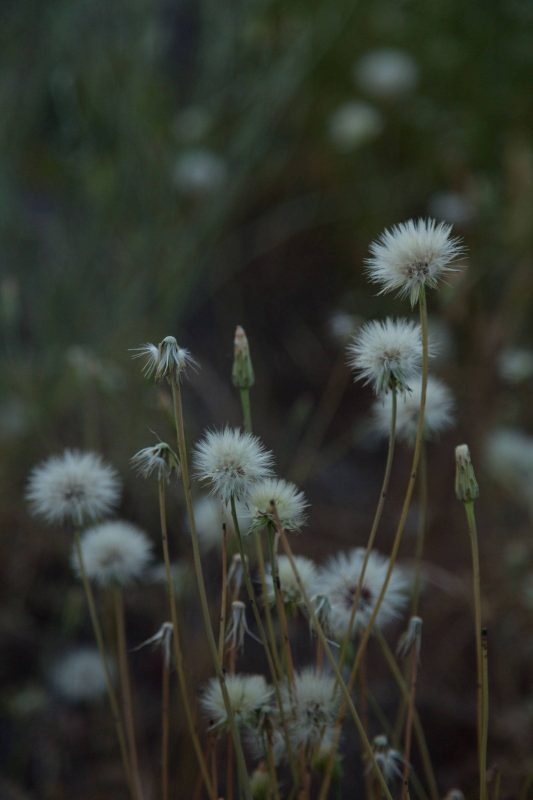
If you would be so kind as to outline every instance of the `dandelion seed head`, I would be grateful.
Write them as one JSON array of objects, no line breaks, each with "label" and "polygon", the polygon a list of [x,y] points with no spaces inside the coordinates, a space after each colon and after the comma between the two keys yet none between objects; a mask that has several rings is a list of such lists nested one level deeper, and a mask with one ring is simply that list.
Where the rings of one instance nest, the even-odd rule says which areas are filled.
[{"label": "dandelion seed head", "polygon": [[[301,590],[294,574],[289,558],[282,554],[277,560],[278,572],[281,592],[285,603],[290,606],[300,604],[304,602]],[[318,572],[314,562],[303,556],[293,556],[294,561],[302,584],[308,597],[313,594]],[[267,596],[269,602],[273,603],[275,599],[274,588],[271,565],[268,566],[265,577]]]},{"label": "dandelion seed head", "polygon": [[335,679],[330,675],[318,671],[311,667],[307,667],[295,675],[292,697],[287,687],[283,688],[282,699],[288,722],[289,733],[293,746],[297,748],[301,745],[317,746],[326,730],[334,724],[339,704],[340,694],[335,692]]},{"label": "dandelion seed head", "polygon": [[[445,384],[437,378],[429,377],[427,383],[426,401],[424,419],[424,438],[433,439],[451,426],[454,420],[453,414],[454,402],[451,392]],[[396,432],[397,438],[411,445],[415,442],[420,407],[421,389],[420,382],[417,381],[417,386],[413,388],[412,392],[398,398],[397,405]],[[392,395],[387,395],[375,401],[373,409],[374,426],[377,433],[382,436],[387,437],[390,431],[392,400]]]},{"label": "dandelion seed head", "polygon": [[274,521],[270,503],[274,501],[279,518],[284,529],[292,531],[299,530],[305,523],[308,504],[304,494],[293,484],[284,480],[275,478],[267,478],[253,485],[247,499],[247,507],[251,516],[251,530],[259,529]]},{"label": "dandelion seed head", "polygon": [[271,476],[273,469],[273,455],[265,449],[258,437],[227,427],[221,431],[208,431],[200,442],[196,446],[193,459],[195,474],[200,481],[210,485],[212,494],[219,496],[225,504],[229,503],[232,497],[236,500],[246,499],[254,485],[260,481]]},{"label": "dandelion seed head", "polygon": [[165,379],[171,383],[180,381],[188,367],[197,367],[196,363],[188,350],[179,346],[174,336],[167,336],[157,345],[150,343],[146,343],[132,350],[133,358],[143,358],[144,362],[142,370],[145,377],[154,379],[159,382]]},{"label": "dandelion seed head", "polygon": [[335,109],[328,120],[328,132],[330,140],[337,149],[342,152],[350,152],[379,136],[383,129],[384,125],[381,113],[369,103],[358,101],[352,101],[343,104]]},{"label": "dandelion seed head", "polygon": [[34,468],[30,475],[26,495],[32,512],[49,523],[70,523],[79,526],[104,516],[119,504],[121,484],[118,475],[112,467],[104,463],[100,456],[91,452],[82,452],[75,450],[66,450],[62,455],[51,457]]},{"label": "dandelion seed head", "polygon": [[[388,783],[401,776],[404,762],[402,755],[390,746],[387,738],[384,734],[374,737],[373,746],[374,758],[381,770],[385,779]],[[371,769],[371,764],[368,768]]]},{"label": "dandelion seed head", "polygon": [[[81,536],[81,548],[84,565],[88,578],[103,586],[113,584],[126,585],[142,577],[151,559],[152,545],[144,532],[130,523],[121,521],[109,521],[89,529]],[[80,575],[80,569],[76,549],[74,549],[71,560],[73,568]]]},{"label": "dandelion seed head", "polygon": [[353,73],[354,79],[361,90],[376,97],[387,99],[402,96],[414,90],[418,84],[419,72],[416,62],[410,54],[405,51],[394,48],[378,48],[370,51],[363,55],[355,65]]},{"label": "dandelion seed head", "polygon": [[418,219],[406,221],[387,230],[369,246],[371,255],[365,265],[371,282],[381,285],[381,293],[397,291],[400,297],[409,297],[413,306],[417,302],[422,287],[436,288],[441,278],[447,273],[454,271],[453,264],[463,255],[464,249],[457,238],[451,236],[452,226],[431,220]]},{"label": "dandelion seed head", "polygon": [[177,455],[169,445],[163,442],[160,442],[152,446],[146,447],[137,452],[130,460],[131,465],[142,477],[147,478],[154,476],[159,480],[163,480],[168,481],[173,471],[179,474],[179,460]]},{"label": "dandelion seed head", "polygon": [[[273,693],[272,687],[268,685],[264,677],[260,675],[238,675],[227,675],[225,679],[230,705],[235,717],[237,724],[257,727],[263,715],[268,712]],[[201,697],[201,705],[213,729],[227,725],[228,719],[221,688],[218,678],[211,678]]]},{"label": "dandelion seed head", "polygon": [[[106,690],[105,673],[98,650],[91,647],[81,647],[63,656],[53,665],[50,677],[53,688],[63,699],[73,703],[90,701],[98,698],[104,694]],[[114,676],[114,665],[110,665],[111,676]]]}]

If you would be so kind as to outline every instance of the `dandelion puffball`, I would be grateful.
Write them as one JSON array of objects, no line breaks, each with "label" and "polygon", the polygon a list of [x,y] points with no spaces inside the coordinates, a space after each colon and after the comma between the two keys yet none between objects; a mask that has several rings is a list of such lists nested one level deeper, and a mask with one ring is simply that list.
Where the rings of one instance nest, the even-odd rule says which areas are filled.
[{"label": "dandelion puffball", "polygon": [[[65,655],[54,664],[51,671],[51,682],[56,692],[64,699],[70,702],[84,702],[96,699],[106,692],[106,681],[104,668],[98,650],[91,647],[82,647]],[[110,673],[114,676],[114,666],[111,666]]]},{"label": "dandelion puffball", "polygon": [[404,319],[395,320],[388,318],[384,321],[372,321],[364,324],[347,348],[348,364],[355,371],[356,376],[364,380],[366,384],[370,384],[378,395],[393,389],[403,393],[411,389],[407,382],[420,371],[422,354],[422,342],[420,325]]},{"label": "dandelion puffball", "polygon": [[[452,394],[448,387],[437,378],[429,377],[427,383],[426,400],[424,418],[424,438],[429,439],[433,438],[452,425],[454,402]],[[421,385],[419,381],[413,391],[398,398],[396,422],[396,437],[410,444],[414,443],[416,436],[421,396]],[[387,395],[375,401],[373,410],[375,430],[382,436],[388,436],[390,431],[392,407],[392,395]]]},{"label": "dandelion puffball", "polygon": [[77,526],[94,521],[104,516],[117,506],[120,498],[120,481],[117,473],[112,467],[104,463],[100,456],[91,452],[82,452],[75,450],[66,450],[62,455],[51,457],[34,468],[30,475],[26,495],[33,513],[51,523],[62,523],[69,522]]},{"label": "dandelion puffball", "polygon": [[[237,724],[245,724],[253,726],[258,722],[260,717],[268,708],[273,694],[273,690],[262,675],[238,675],[227,675],[225,679],[230,705],[236,720]],[[227,724],[228,718],[219,679],[212,677],[203,693],[200,701],[205,713],[211,724],[211,728],[218,728]]]},{"label": "dandelion puffball", "polygon": [[[300,604],[304,602],[304,598],[288,557],[282,554],[277,560],[278,575],[281,593],[284,601],[287,605]],[[292,556],[299,577],[307,596],[311,597],[314,592],[315,583],[317,578],[317,568],[314,562],[303,556]],[[274,586],[271,564],[268,566],[265,576],[266,592],[269,602],[273,603],[275,599]]]},{"label": "dandelion puffball", "polygon": [[174,336],[167,336],[157,345],[150,343],[146,343],[132,350],[134,358],[143,358],[144,362],[142,370],[145,377],[161,381],[165,379],[170,383],[178,383],[182,378],[187,368],[198,366],[188,350],[179,346]]},{"label": "dandelion puffball", "polygon": [[304,494],[293,484],[282,479],[266,478],[253,486],[247,499],[247,507],[251,516],[251,529],[259,529],[273,522],[273,514],[271,508],[271,501],[275,503],[277,514],[284,529],[293,531],[298,530],[302,527],[306,519],[306,511],[308,504]]},{"label": "dandelion puffball", "polygon": [[[103,523],[88,530],[82,536],[80,542],[84,567],[88,578],[103,586],[113,584],[126,585],[142,577],[151,559],[152,546],[146,534],[134,525],[121,521],[111,521]],[[72,564],[77,573],[80,574],[80,567],[76,548],[72,554]]]},{"label": "dandelion puffball", "polygon": [[296,749],[301,745],[317,746],[324,733],[334,724],[339,705],[340,694],[335,691],[335,678],[329,674],[317,672],[314,668],[310,667],[298,672],[295,676],[291,694],[286,687],[283,692],[283,703],[286,716],[288,720],[288,726],[291,742]]}]

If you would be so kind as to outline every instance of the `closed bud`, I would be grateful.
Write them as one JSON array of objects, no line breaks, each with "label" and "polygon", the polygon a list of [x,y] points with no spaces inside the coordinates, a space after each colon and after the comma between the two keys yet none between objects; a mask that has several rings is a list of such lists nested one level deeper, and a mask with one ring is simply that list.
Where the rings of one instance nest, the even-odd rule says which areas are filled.
[{"label": "closed bud", "polygon": [[232,380],[235,387],[241,389],[249,389],[254,385],[255,380],[247,336],[243,328],[239,324],[236,328],[234,342],[234,358],[232,372]]},{"label": "closed bud", "polygon": [[455,484],[455,491],[457,499],[464,503],[470,503],[477,499],[479,495],[479,490],[470,456],[469,448],[465,443],[456,447],[455,452],[456,467]]}]

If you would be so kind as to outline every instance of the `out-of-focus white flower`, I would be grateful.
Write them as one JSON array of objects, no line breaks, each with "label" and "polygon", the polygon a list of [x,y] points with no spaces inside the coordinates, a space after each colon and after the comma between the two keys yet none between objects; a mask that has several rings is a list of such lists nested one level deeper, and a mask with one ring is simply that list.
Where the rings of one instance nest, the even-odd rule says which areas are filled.
[{"label": "out-of-focus white flower", "polygon": [[104,516],[117,506],[120,498],[120,481],[115,470],[104,462],[96,453],[67,450],[60,456],[53,456],[35,467],[30,475],[26,495],[33,513],[51,523],[71,522],[75,525],[81,525]]},{"label": "out-of-focus white flower", "polygon": [[498,360],[498,365],[500,376],[507,382],[513,384],[518,384],[528,380],[533,376],[533,351],[520,348],[506,348],[500,354]]},{"label": "out-of-focus white flower", "polygon": [[354,66],[353,77],[360,89],[366,93],[381,98],[390,98],[404,95],[417,88],[419,77],[418,65],[410,54],[402,50],[391,48],[383,48],[369,51],[358,60]]},{"label": "out-of-focus white flower", "polygon": [[[381,770],[386,781],[391,782],[396,778],[400,777],[402,772],[402,768],[404,761],[402,755],[391,747],[385,734],[374,737],[373,744],[374,758]],[[371,770],[371,764],[369,764],[367,770]]]},{"label": "out-of-focus white flower", "polygon": [[429,212],[432,217],[460,227],[465,226],[472,222],[475,216],[475,208],[471,201],[463,193],[451,192],[440,192],[436,193],[430,197],[428,205]]},{"label": "out-of-focus white flower", "polygon": [[[177,595],[184,597],[188,595],[193,583],[193,570],[190,564],[183,560],[173,562],[170,566],[171,577]],[[165,563],[158,563],[148,568],[143,579],[147,582],[154,584],[167,585],[167,580],[166,567]]]},{"label": "out-of-focus white flower", "polygon": [[[230,705],[235,717],[237,724],[255,727],[260,724],[262,716],[269,711],[273,690],[262,675],[237,675],[226,675],[226,684]],[[221,687],[218,678],[212,678],[203,693],[200,701],[204,711],[213,729],[226,725],[228,721],[227,713],[223,698]]]},{"label": "out-of-focus white flower", "polygon": [[210,485],[212,493],[219,496],[225,503],[229,503],[232,497],[236,500],[245,500],[256,483],[272,475],[273,467],[273,457],[256,436],[226,427],[223,431],[208,431],[200,442],[196,446],[194,453],[194,467],[197,478],[202,482]]},{"label": "out-of-focus white flower", "polygon": [[[90,647],[81,647],[64,656],[53,665],[51,673],[51,681],[55,690],[61,697],[70,702],[84,702],[93,700],[104,694],[106,690],[105,673],[98,650]],[[114,665],[110,665],[110,675],[114,676]]]},{"label": "out-of-focus white flower", "polygon": [[328,320],[328,331],[333,340],[343,345],[354,335],[361,324],[362,320],[356,315],[339,310],[332,312]]},{"label": "out-of-focus white flower", "polygon": [[313,747],[319,744],[325,732],[334,725],[339,705],[340,694],[335,691],[335,680],[332,676],[325,673],[317,672],[314,668],[310,667],[298,672],[295,676],[292,694],[287,688],[283,688],[282,697],[285,714],[288,720],[288,726],[291,742],[296,749],[301,745],[308,745]]},{"label": "out-of-focus white flower", "polygon": [[486,464],[493,478],[512,494],[528,504],[529,508],[533,511],[533,437],[526,435],[522,431],[505,428],[498,428],[489,435],[485,448],[485,456]]},{"label": "out-of-focus white flower", "polygon": [[371,255],[365,264],[370,281],[381,286],[380,294],[397,290],[399,297],[409,297],[412,305],[417,303],[422,286],[436,288],[440,279],[455,268],[451,266],[464,253],[464,249],[457,238],[451,238],[452,226],[432,220],[412,220],[396,225],[382,233],[370,246]]},{"label": "out-of-focus white flower", "polygon": [[184,193],[193,195],[211,193],[221,188],[226,181],[227,175],[227,169],[225,161],[217,154],[205,148],[195,148],[182,152],[174,163],[173,178],[176,188]]},{"label": "out-of-focus white flower", "polygon": [[420,372],[422,353],[422,343],[420,325],[407,320],[388,318],[384,321],[372,321],[364,324],[359,332],[347,348],[348,364],[356,373],[356,378],[360,378],[372,386],[377,395],[393,390],[405,392],[410,390],[409,381]]},{"label": "out-of-focus white flower", "polygon": [[339,106],[331,115],[328,121],[328,128],[329,138],[338,150],[345,152],[350,152],[363,144],[376,138],[383,131],[383,118],[379,111],[371,105],[365,102],[352,101]]},{"label": "out-of-focus white flower", "polygon": [[180,141],[188,143],[195,143],[199,141],[208,134],[212,125],[212,116],[209,110],[200,106],[190,106],[181,111],[175,122],[175,132]]},{"label": "out-of-focus white flower", "polygon": [[273,522],[273,515],[271,509],[271,500],[275,503],[277,513],[284,529],[292,531],[298,530],[305,524],[306,518],[305,512],[309,505],[303,493],[293,484],[284,480],[275,478],[267,478],[254,485],[251,489],[246,502],[247,508],[251,516],[251,530],[260,529]]},{"label": "out-of-focus white flower", "polygon": [[[144,532],[132,524],[121,521],[111,521],[103,523],[85,531],[81,538],[81,547],[83,562],[88,578],[101,585],[119,584],[126,585],[142,577],[150,561],[152,545]],[[76,550],[74,548],[71,561],[73,567],[79,575],[80,568]]]},{"label": "out-of-focus white flower", "polygon": [[[364,548],[357,548],[345,553],[339,553],[331,557],[319,570],[315,594],[327,598],[327,604],[323,615],[327,626],[332,636],[341,639],[348,633],[351,614],[361,574],[365,551]],[[389,564],[388,559],[375,551],[370,553],[359,597],[359,604],[355,617],[353,633],[367,627],[384,583]],[[381,629],[400,616],[407,601],[408,582],[402,569],[395,565],[390,578],[389,583],[375,620],[375,626]]]},{"label": "out-of-focus white flower", "polygon": [[[289,558],[282,554],[277,560],[278,572],[281,592],[286,605],[298,605],[304,602],[301,590],[294,574]],[[314,562],[303,556],[293,556],[298,573],[306,594],[309,598],[313,596],[317,577],[317,568]],[[265,578],[267,598],[272,604],[275,600],[275,596],[271,565],[268,565]]]},{"label": "out-of-focus white flower", "polygon": [[179,475],[179,460],[177,455],[169,445],[163,442],[160,442],[155,445],[141,449],[130,460],[132,466],[142,477],[147,478],[154,476],[159,480],[163,480],[168,481],[173,470]]},{"label": "out-of-focus white flower", "polygon": [[[424,438],[429,439],[433,438],[452,425],[454,403],[452,394],[446,385],[437,378],[429,377],[427,383],[426,402],[424,418]],[[396,437],[412,445],[415,441],[420,407],[421,387],[419,382],[412,392],[398,398],[397,408]],[[375,401],[373,409],[375,430],[382,436],[388,436],[390,431],[392,404],[392,395],[387,395]]]},{"label": "out-of-focus white flower", "polygon": [[196,363],[188,350],[179,346],[174,336],[166,336],[158,345],[147,343],[133,349],[133,358],[144,358],[143,373],[147,378],[153,377],[157,382],[166,379],[170,382],[179,382],[188,367],[197,367]]}]

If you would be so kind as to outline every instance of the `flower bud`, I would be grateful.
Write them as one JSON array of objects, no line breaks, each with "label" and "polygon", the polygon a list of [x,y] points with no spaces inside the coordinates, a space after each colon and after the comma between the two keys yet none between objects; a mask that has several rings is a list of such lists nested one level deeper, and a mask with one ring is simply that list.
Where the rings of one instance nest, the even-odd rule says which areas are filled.
[{"label": "flower bud", "polygon": [[232,380],[235,387],[241,389],[249,389],[254,385],[255,380],[248,342],[244,329],[239,324],[236,328],[234,342],[234,358],[232,372]]},{"label": "flower bud", "polygon": [[479,495],[479,490],[470,456],[469,448],[465,443],[456,447],[455,452],[456,467],[455,484],[455,491],[457,499],[464,503],[470,503],[477,499]]}]

